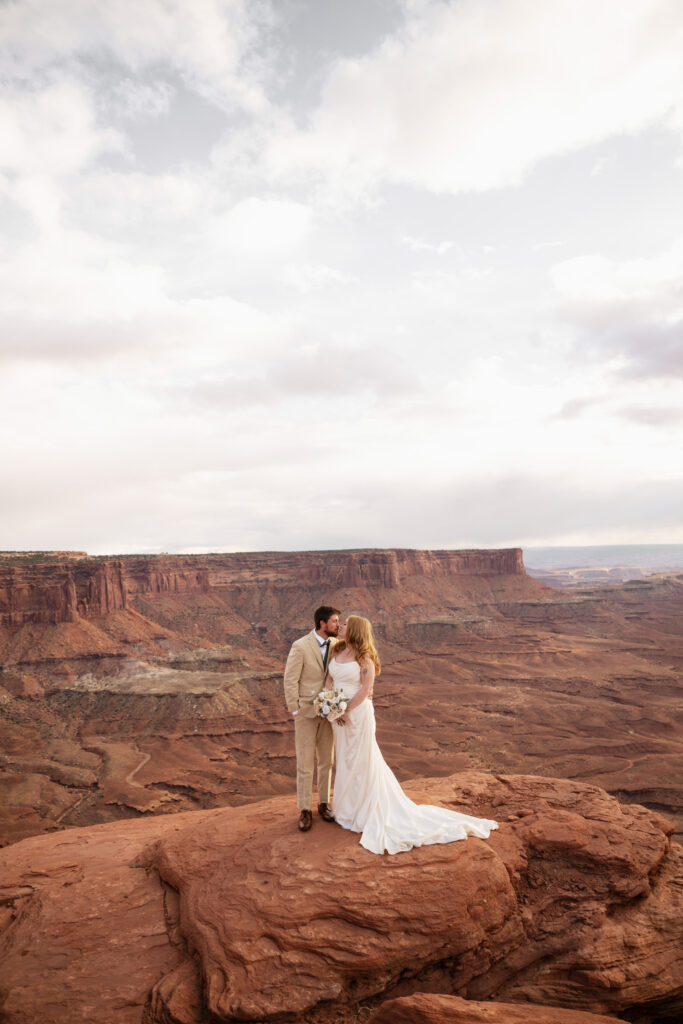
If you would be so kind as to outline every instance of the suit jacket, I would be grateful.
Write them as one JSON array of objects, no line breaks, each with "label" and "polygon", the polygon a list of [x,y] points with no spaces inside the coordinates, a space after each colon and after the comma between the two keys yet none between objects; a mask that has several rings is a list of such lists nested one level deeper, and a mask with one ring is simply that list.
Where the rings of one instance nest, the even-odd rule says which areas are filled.
[{"label": "suit jacket", "polygon": [[[284,688],[286,705],[289,712],[298,711],[305,717],[316,718],[316,711],[310,703],[322,688],[325,674],[321,650],[313,631],[293,643],[287,659],[284,675]],[[332,648],[335,641],[331,638],[328,665],[332,654]]]}]

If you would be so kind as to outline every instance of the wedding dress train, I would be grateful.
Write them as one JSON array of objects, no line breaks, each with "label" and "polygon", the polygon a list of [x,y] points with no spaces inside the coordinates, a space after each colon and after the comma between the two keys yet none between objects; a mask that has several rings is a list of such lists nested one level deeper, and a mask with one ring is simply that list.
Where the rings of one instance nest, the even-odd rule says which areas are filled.
[{"label": "wedding dress train", "polygon": [[[473,817],[443,808],[427,805],[418,805],[408,798],[383,758],[375,738],[375,719],[372,701],[367,698],[351,712],[347,712],[344,726],[333,722],[336,769],[333,812],[337,821],[342,827],[361,834],[360,844],[372,853],[381,854],[386,850],[390,854],[406,851],[414,847],[466,839],[470,835],[485,839],[498,826],[495,821]],[[339,662],[333,657],[329,666],[334,688],[343,690],[349,700],[360,688],[360,668],[357,662]]]}]

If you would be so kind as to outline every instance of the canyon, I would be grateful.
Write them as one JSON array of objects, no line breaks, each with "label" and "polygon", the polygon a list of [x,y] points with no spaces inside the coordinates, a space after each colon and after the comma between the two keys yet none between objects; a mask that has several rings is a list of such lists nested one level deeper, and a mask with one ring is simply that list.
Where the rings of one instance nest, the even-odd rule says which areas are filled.
[{"label": "canyon", "polygon": [[291,725],[283,709],[280,674],[291,641],[312,627],[312,609],[323,601],[372,619],[384,667],[375,691],[379,743],[399,778],[442,775],[469,768],[579,779],[599,785],[625,801],[642,803],[667,815],[680,830],[683,817],[681,666],[683,662],[683,575],[670,574],[598,588],[552,589],[526,574],[520,549],[488,551],[437,551],[383,550],[100,558],[76,557],[31,563],[0,559],[0,841],[4,844],[39,833],[133,817],[239,804],[293,791],[294,761]]},{"label": "canyon", "polygon": [[[520,549],[492,551],[376,550],[94,558],[81,553],[0,557],[0,890],[0,1016],[11,1023],[204,1024],[209,1021],[297,1021],[301,1024],[506,1022],[674,1024],[683,1014],[683,851],[682,712],[683,574],[671,573],[603,586],[551,587],[527,574]],[[312,628],[312,611],[321,602],[370,617],[384,666],[374,689],[379,738],[385,757],[414,799],[497,819],[501,825],[488,841],[470,840],[389,857],[368,855],[353,834],[317,821],[307,837],[297,833],[292,724],[282,705],[282,669],[291,641]]]}]

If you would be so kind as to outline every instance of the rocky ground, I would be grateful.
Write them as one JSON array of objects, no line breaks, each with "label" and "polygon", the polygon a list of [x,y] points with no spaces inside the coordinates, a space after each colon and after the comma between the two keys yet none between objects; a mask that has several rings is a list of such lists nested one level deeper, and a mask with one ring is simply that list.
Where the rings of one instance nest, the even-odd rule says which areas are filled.
[{"label": "rocky ground", "polygon": [[408,788],[413,798],[500,820],[488,841],[473,839],[382,858],[365,852],[354,834],[318,820],[305,836],[294,830],[295,801],[290,795],[246,806],[125,821],[32,838],[0,851],[0,1013],[10,1024],[139,1024],[204,1024],[242,1020],[266,1022],[290,1019],[313,1024],[367,1020],[376,1012],[378,1021],[552,1021],[556,1024],[588,1024],[589,1014],[620,1016],[644,1024],[680,1021],[683,1010],[683,849],[669,840],[670,826],[653,811],[621,804],[596,787],[570,781],[466,772],[447,778],[417,781]]}]

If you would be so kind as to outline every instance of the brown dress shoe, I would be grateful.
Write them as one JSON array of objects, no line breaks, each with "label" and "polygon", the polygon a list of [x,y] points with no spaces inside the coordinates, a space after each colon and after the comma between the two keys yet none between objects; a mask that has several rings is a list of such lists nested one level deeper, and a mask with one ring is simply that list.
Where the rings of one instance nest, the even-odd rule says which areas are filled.
[{"label": "brown dress shoe", "polygon": [[298,823],[298,827],[300,831],[305,832],[311,829],[312,825],[312,812],[305,809],[301,811]]},{"label": "brown dress shoe", "polygon": [[327,803],[320,803],[318,806],[318,814],[324,821],[329,822],[336,822],[333,814]]}]

